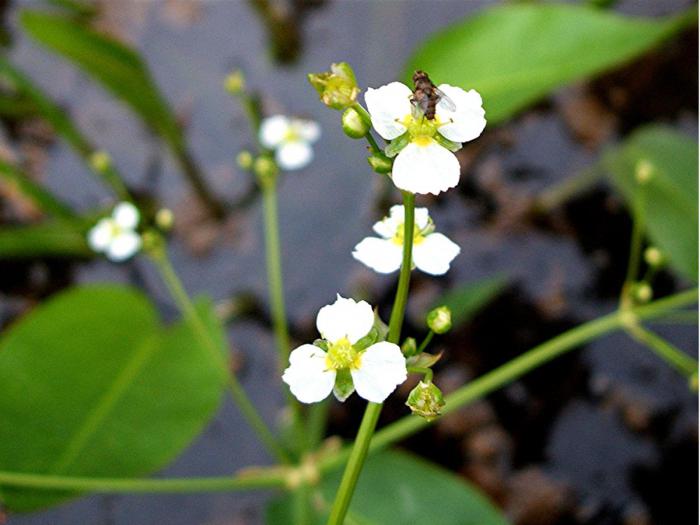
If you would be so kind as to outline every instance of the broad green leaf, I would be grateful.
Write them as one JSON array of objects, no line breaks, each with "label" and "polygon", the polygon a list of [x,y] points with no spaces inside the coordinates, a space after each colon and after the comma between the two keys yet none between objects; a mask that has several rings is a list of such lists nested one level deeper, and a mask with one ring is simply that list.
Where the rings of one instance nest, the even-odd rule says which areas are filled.
[{"label": "broad green leaf", "polygon": [[414,70],[422,69],[428,72],[436,83],[446,83],[477,90],[483,97],[487,120],[491,124],[502,122],[556,88],[571,82],[597,74],[629,61],[652,48],[681,29],[696,23],[697,12],[693,11],[679,18],[651,19],[632,18],[584,6],[542,3],[501,6],[485,10],[429,37],[418,49],[407,63],[405,78],[409,80]]},{"label": "broad green leaf", "polygon": [[502,292],[508,284],[508,279],[504,276],[496,276],[490,278],[467,284],[448,291],[435,301],[431,309],[444,305],[449,307],[452,313],[452,322],[455,327],[468,322],[479,310],[485,306]]},{"label": "broad green leaf", "polygon": [[[506,525],[507,521],[502,515],[473,485],[436,465],[404,452],[386,451],[370,457],[362,472],[349,512],[347,523],[352,522],[363,525],[411,525],[420,524],[443,525]],[[290,514],[292,505],[288,496],[272,503],[268,508],[266,519],[268,525],[281,525],[291,523]],[[323,524],[343,472],[339,471],[323,480],[320,487],[325,508],[313,523]]]},{"label": "broad green leaf", "polygon": [[[623,196],[632,211],[638,203],[644,226],[651,241],[664,252],[673,268],[692,281],[697,281],[698,275],[698,144],[696,140],[665,126],[653,125],[639,129],[619,146],[605,154],[602,162],[604,167],[611,175],[613,183]],[[641,162],[647,163],[651,169],[651,178],[646,184],[640,185],[634,176]]]},{"label": "broad green leaf", "polygon": [[25,258],[49,256],[54,257],[66,257],[89,258],[94,256],[94,252],[86,245],[85,228],[79,221],[56,221],[32,225],[8,226],[0,228],[0,259]]},{"label": "broad green leaf", "polygon": [[44,46],[70,60],[80,67],[83,71],[95,78],[108,90],[127,104],[157,133],[164,137],[169,144],[179,144],[182,139],[180,129],[174,116],[152,79],[146,66],[138,54],[124,44],[86,27],[82,24],[64,16],[32,11],[23,11],[20,18],[22,26],[29,35]]},{"label": "broad green leaf", "polygon": [[[11,326],[0,342],[0,470],[47,474],[105,477],[133,477],[147,475],[166,465],[190,443],[216,412],[225,384],[224,370],[200,344],[188,325],[180,323],[162,329],[152,304],[137,290],[111,285],[94,285],[69,290],[54,297]],[[57,503],[74,494],[2,487],[0,496],[8,510],[29,511]],[[199,303],[198,308],[215,340],[221,341],[224,336],[209,303]]]}]

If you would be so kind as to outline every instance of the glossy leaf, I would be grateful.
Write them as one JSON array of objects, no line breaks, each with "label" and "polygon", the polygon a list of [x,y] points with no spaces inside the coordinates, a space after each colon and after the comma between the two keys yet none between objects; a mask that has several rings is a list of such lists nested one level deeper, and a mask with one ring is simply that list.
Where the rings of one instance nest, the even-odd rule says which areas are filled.
[{"label": "glossy leaf", "polygon": [[[506,519],[473,485],[436,465],[409,454],[396,451],[385,451],[372,456],[367,461],[352,501],[347,521],[364,525],[410,525],[428,523],[432,525],[507,525]],[[290,515],[292,505],[288,496],[272,503],[268,508],[266,519],[268,525],[285,525],[293,522]],[[323,481],[321,485],[323,504],[314,524],[323,524],[343,472],[338,472]]]},{"label": "glossy leaf", "polygon": [[0,259],[26,258],[37,257],[62,257],[89,258],[94,256],[94,252],[87,245],[84,226],[78,221],[56,221],[32,225],[8,226],[0,228]]},{"label": "glossy leaf", "polygon": [[[603,165],[609,173],[615,186],[623,196],[631,211],[639,202],[643,224],[651,241],[664,252],[673,268],[690,280],[697,281],[698,275],[698,144],[696,140],[670,128],[658,125],[654,125],[640,129],[634,133],[618,147],[608,152],[603,159]],[[641,162],[649,163],[651,178],[646,184],[640,185],[634,176]]]},{"label": "glossy leaf", "polygon": [[[200,345],[188,325],[180,323],[166,329],[160,326],[154,307],[141,293],[129,288],[106,285],[96,285],[72,289],[52,298],[12,325],[0,341],[0,470],[84,476],[128,477],[143,476],[163,467],[182,451],[203,428],[215,413],[225,384],[224,371]],[[74,494],[2,487],[0,495],[5,506],[12,511],[30,511],[54,504]],[[198,307],[215,339],[220,340],[223,336],[210,304],[202,302]]]},{"label": "glossy leaf", "polygon": [[585,6],[543,3],[522,3],[487,9],[429,37],[407,62],[405,77],[408,81],[415,69],[422,69],[428,72],[436,83],[448,83],[468,89],[475,88],[482,95],[489,125],[502,122],[556,88],[576,80],[595,75],[629,61],[652,48],[681,29],[696,23],[697,13],[693,11],[679,18],[653,19],[633,18]]},{"label": "glossy leaf", "polygon": [[450,308],[452,315],[452,324],[456,327],[469,321],[474,315],[502,292],[508,284],[508,279],[504,276],[497,276],[490,278],[466,284],[448,291],[436,300],[432,308],[444,305]]}]

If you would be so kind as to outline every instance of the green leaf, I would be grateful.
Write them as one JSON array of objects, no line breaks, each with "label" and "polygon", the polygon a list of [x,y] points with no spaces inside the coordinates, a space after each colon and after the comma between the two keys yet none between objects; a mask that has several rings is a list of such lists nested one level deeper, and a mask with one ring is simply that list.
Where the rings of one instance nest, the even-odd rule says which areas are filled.
[{"label": "green leaf", "polygon": [[[386,451],[370,456],[361,475],[350,509],[347,522],[370,525],[411,525],[428,523],[432,525],[507,525],[505,518],[473,485],[436,465],[409,454],[396,451]],[[291,523],[289,498],[285,497],[272,503],[268,508],[266,519],[267,525],[281,525]],[[325,508],[314,523],[323,524],[341,477],[340,471],[323,480],[320,487]]]},{"label": "green leaf", "polygon": [[431,309],[441,306],[446,306],[451,309],[453,327],[456,327],[469,321],[479,310],[485,306],[503,291],[508,283],[508,279],[501,275],[482,280],[464,285],[452,290],[448,291],[435,301]]},{"label": "green leaf", "polygon": [[[225,385],[224,370],[200,344],[188,325],[180,323],[162,329],[152,304],[139,291],[121,286],[93,285],[69,290],[54,297],[11,326],[0,342],[0,470],[95,477],[131,477],[147,475],[166,465],[188,445],[214,415]],[[57,503],[76,494],[61,492],[47,492],[3,487],[1,497],[7,508],[14,511],[31,511]],[[216,340],[222,340],[223,334],[209,303],[199,303],[198,309]]]},{"label": "green leaf", "polygon": [[31,225],[11,226],[0,229],[0,259],[43,257],[41,256],[60,257],[89,258],[94,257],[94,252],[87,246],[85,234],[86,227],[79,221],[55,221]]},{"label": "green leaf", "polygon": [[[611,176],[613,183],[625,199],[630,210],[634,209],[637,201],[644,226],[651,241],[664,252],[673,268],[688,279],[698,281],[698,141],[667,127],[656,124],[639,129],[620,145],[604,155],[602,163]],[[646,184],[640,185],[634,176],[640,162],[648,162],[651,168],[651,178]]]},{"label": "green leaf", "polygon": [[104,87],[131,107],[145,122],[149,127],[172,144],[178,144],[182,141],[181,131],[173,114],[152,79],[147,67],[137,53],[122,43],[90,29],[67,17],[34,11],[24,10],[20,17],[22,26],[27,33],[38,42],[55,52],[72,61],[84,71],[100,82]]},{"label": "green leaf", "polygon": [[655,19],[632,18],[584,6],[540,3],[501,6],[485,10],[430,37],[420,46],[407,63],[405,78],[410,79],[414,70],[426,70],[437,84],[447,83],[479,91],[483,98],[488,122],[494,124],[502,122],[556,88],[571,82],[597,74],[629,61],[647,51],[678,31],[695,23],[698,14],[695,10],[677,18]]}]

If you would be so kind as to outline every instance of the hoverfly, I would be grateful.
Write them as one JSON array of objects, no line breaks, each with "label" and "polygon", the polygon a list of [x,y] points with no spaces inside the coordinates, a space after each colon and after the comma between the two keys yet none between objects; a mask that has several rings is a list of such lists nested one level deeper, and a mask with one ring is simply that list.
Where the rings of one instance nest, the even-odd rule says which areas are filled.
[{"label": "hoverfly", "polygon": [[455,104],[447,95],[437,88],[430,79],[427,73],[421,70],[416,70],[412,78],[414,85],[414,89],[413,94],[410,99],[411,103],[429,120],[433,120],[435,117],[437,106],[439,103],[446,109],[453,112],[457,109]]}]

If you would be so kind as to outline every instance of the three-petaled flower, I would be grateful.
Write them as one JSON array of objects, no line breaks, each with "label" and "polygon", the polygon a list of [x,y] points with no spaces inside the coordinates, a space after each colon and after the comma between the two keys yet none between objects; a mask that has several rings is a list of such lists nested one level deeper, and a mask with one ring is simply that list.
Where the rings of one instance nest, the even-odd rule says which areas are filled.
[{"label": "three-petaled flower", "polygon": [[274,151],[276,161],[279,167],[286,170],[293,170],[302,168],[309,164],[313,157],[313,150],[311,146],[320,136],[320,126],[314,121],[288,117],[283,115],[276,115],[264,119],[261,124],[259,134],[259,139],[263,146]]},{"label": "three-petaled flower", "polygon": [[[353,257],[379,273],[392,273],[401,267],[402,261],[404,230],[404,206],[395,204],[390,210],[389,216],[374,224],[373,229],[380,237],[367,237],[355,246]],[[452,260],[460,253],[460,247],[442,234],[434,232],[434,224],[429,216],[427,208],[415,208],[415,219],[412,256],[414,266],[426,273],[433,275],[442,275],[448,271]]]},{"label": "three-petaled flower", "polygon": [[392,142],[386,148],[387,156],[396,156],[392,172],[393,183],[400,189],[419,194],[437,194],[457,185],[460,177],[460,165],[453,152],[459,149],[462,143],[472,140],[480,135],[486,124],[481,96],[474,90],[467,91],[447,84],[438,85],[438,89],[450,98],[455,105],[452,112],[446,103],[437,102],[435,118],[429,120],[411,103],[412,91],[409,87],[399,82],[393,82],[376,89],[368,88],[364,96],[373,126],[379,135]]},{"label": "three-petaled flower", "polygon": [[94,227],[89,231],[87,239],[89,245],[94,251],[105,254],[108,259],[115,262],[123,261],[131,257],[138,252],[142,244],[142,238],[136,230],[140,219],[139,211],[134,205],[128,202],[121,202],[114,207],[111,216],[100,219]]},{"label": "three-petaled flower", "polygon": [[332,392],[342,402],[354,391],[368,401],[381,403],[408,377],[405,359],[398,345],[384,341],[375,342],[379,335],[374,327],[375,315],[370,305],[364,301],[356,302],[338,295],[335,302],[320,309],[316,322],[317,328],[323,339],[313,344],[305,344],[293,350],[290,355],[290,366],[285,370],[282,378],[299,401],[306,403],[320,402]]}]

